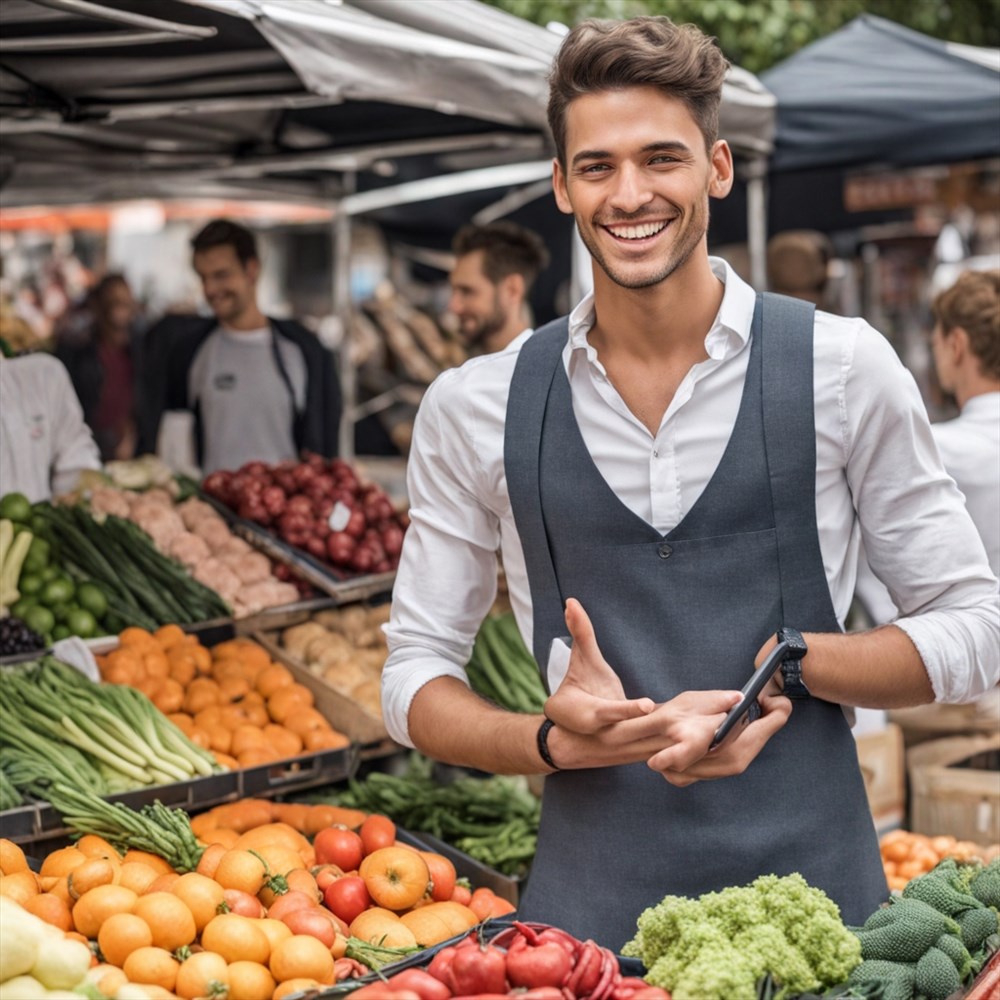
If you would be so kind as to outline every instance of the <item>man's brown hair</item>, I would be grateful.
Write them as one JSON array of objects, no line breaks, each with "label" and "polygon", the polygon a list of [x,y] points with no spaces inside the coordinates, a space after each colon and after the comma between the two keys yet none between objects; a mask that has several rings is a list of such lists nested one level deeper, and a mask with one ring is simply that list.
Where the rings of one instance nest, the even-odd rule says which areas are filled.
[{"label": "man's brown hair", "polygon": [[982,374],[1000,380],[1000,269],[982,271],[965,271],[952,286],[936,296],[931,307],[936,322],[940,324],[945,335],[960,326],[967,332],[972,352],[978,359]]},{"label": "man's brown hair", "polygon": [[708,152],[717,138],[722,86],[729,64],[713,38],[693,24],[676,25],[665,16],[643,16],[624,21],[587,19],[575,26],[564,39],[549,75],[548,119],[560,163],[565,170],[566,113],[568,106],[574,99],[587,94],[632,87],[651,86],[683,102],[701,130]]},{"label": "man's brown hair", "polygon": [[523,276],[526,293],[530,290],[539,273],[549,265],[549,254],[540,236],[533,231],[507,220],[501,220],[485,225],[467,225],[461,228],[454,237],[452,249],[457,256],[461,257],[479,250],[483,251],[482,269],[485,276],[492,284],[497,285],[506,277],[515,273]]}]

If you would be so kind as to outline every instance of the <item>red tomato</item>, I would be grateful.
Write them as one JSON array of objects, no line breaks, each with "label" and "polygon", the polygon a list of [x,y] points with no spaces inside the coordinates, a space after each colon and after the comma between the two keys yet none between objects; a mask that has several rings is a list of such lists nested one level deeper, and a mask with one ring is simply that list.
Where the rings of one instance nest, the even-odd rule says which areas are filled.
[{"label": "red tomato", "polygon": [[364,847],[361,837],[355,832],[342,827],[332,826],[317,832],[313,844],[316,854],[316,861],[320,866],[331,862],[346,872],[358,870],[364,855]]},{"label": "red tomato", "polygon": [[370,906],[372,901],[364,880],[358,876],[344,876],[329,884],[324,893],[324,902],[328,909],[340,919],[349,925],[362,912]]},{"label": "red tomato", "polygon": [[240,889],[224,889],[224,900],[229,912],[252,918],[259,918],[264,916],[265,908],[257,897]]},{"label": "red tomato", "polygon": [[572,968],[573,960],[563,947],[551,941],[543,944],[508,951],[506,959],[506,972],[512,986],[533,988],[549,986],[560,987]]},{"label": "red tomato", "polygon": [[318,906],[291,911],[284,915],[282,922],[295,934],[309,935],[318,938],[327,948],[332,948],[336,939],[337,929],[331,919],[331,914]]},{"label": "red tomato", "polygon": [[454,864],[446,857],[436,853],[421,851],[421,855],[427,864],[432,884],[431,898],[436,901],[443,901],[452,900],[454,891],[456,887],[456,870]]},{"label": "red tomato", "polygon": [[468,885],[457,882],[455,885],[450,899],[463,905],[468,906],[471,901],[472,892]]},{"label": "red tomato", "polygon": [[390,977],[387,981],[387,985],[394,989],[412,989],[424,1000],[450,1000],[452,992],[445,984],[430,975],[422,969],[411,968]]},{"label": "red tomato", "polygon": [[365,856],[381,848],[391,846],[395,843],[396,835],[396,824],[386,816],[378,814],[371,814],[364,820],[359,831],[363,846]]}]

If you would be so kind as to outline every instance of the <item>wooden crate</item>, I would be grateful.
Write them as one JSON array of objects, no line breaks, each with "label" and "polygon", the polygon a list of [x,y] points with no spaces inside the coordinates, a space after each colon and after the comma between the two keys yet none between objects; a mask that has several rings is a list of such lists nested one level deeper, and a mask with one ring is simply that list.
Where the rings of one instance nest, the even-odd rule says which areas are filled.
[{"label": "wooden crate", "polygon": [[888,719],[902,728],[906,749],[925,742],[954,736],[967,736],[1000,732],[1000,687],[996,687],[970,704],[935,704],[892,710],[888,714]]},{"label": "wooden crate", "polygon": [[884,729],[861,734],[856,737],[856,746],[869,804],[876,828],[881,833],[900,826],[904,823],[906,810],[905,754],[902,731],[899,726],[889,722]]},{"label": "wooden crate", "polygon": [[994,734],[944,738],[921,744],[907,751],[907,764],[910,781],[910,829],[929,835],[952,835],[959,839],[988,845],[1000,841],[1000,732]]}]

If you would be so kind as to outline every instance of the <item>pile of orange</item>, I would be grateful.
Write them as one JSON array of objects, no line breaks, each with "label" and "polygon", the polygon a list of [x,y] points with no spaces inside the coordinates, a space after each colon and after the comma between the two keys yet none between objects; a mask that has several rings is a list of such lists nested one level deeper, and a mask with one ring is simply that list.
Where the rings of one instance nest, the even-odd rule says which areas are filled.
[{"label": "pile of orange", "polygon": [[880,851],[887,882],[891,890],[902,890],[909,881],[930,870],[946,857],[951,857],[958,861],[968,861],[975,858],[987,862],[996,854],[1000,854],[1000,847],[986,849],[970,841],[962,841],[951,835],[929,836],[897,828],[885,834],[880,840]]},{"label": "pile of orange", "polygon": [[297,682],[289,668],[273,661],[265,649],[251,639],[239,637],[208,648],[176,625],[165,625],[151,633],[133,626],[121,632],[117,649],[97,658],[103,681],[126,684],[141,690],[193,742],[212,751],[219,764],[231,769],[260,765],[309,752],[346,747],[350,738],[334,729],[315,707],[312,691]]}]

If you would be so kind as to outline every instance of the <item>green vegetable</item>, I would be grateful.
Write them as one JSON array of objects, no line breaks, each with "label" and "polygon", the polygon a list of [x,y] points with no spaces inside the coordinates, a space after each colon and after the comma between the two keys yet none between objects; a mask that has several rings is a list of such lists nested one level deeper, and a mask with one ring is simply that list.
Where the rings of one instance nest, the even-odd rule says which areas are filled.
[{"label": "green vegetable", "polygon": [[430,833],[455,846],[487,866],[508,875],[522,875],[535,855],[540,817],[540,801],[529,791],[524,777],[494,776],[487,778],[464,777],[447,784],[440,784],[431,777],[432,762],[418,753],[410,755],[407,771],[401,776],[372,771],[363,781],[351,779],[347,790],[332,797],[337,804],[385,814],[410,831]]},{"label": "green vegetable", "polygon": [[389,947],[367,942],[351,935],[347,940],[345,957],[352,958],[374,970],[378,970],[407,956],[422,949],[416,946]]},{"label": "green vegetable", "polygon": [[512,614],[487,617],[482,623],[474,645],[473,653],[466,668],[473,690],[499,705],[512,711],[531,713],[541,712],[547,697],[535,659],[523,643]]},{"label": "green vegetable", "polygon": [[40,575],[31,572],[25,573],[23,572],[18,584],[18,588],[22,597],[36,595],[40,593],[45,584]]},{"label": "green vegetable", "polygon": [[969,889],[971,895],[980,901],[984,905],[1000,910],[1000,857],[997,857],[975,875],[970,884]]},{"label": "green vegetable", "polygon": [[952,882],[957,873],[957,867],[954,872],[948,867],[943,868],[939,865],[933,870],[911,880],[905,887],[902,894],[904,899],[916,899],[924,901],[936,910],[949,916],[957,914],[966,909],[978,907],[982,905],[976,898],[959,890]]},{"label": "green vegetable", "polygon": [[38,634],[43,636],[51,632],[55,625],[55,617],[51,610],[41,605],[35,605],[26,609],[22,619],[28,627]]},{"label": "green vegetable", "polygon": [[71,633],[82,638],[88,638],[97,634],[97,623],[93,614],[81,608],[71,609],[65,623]]},{"label": "green vegetable", "polygon": [[867,960],[885,960],[897,962],[916,962],[937,940],[943,933],[957,933],[959,925],[923,901],[904,898],[880,909],[867,920],[863,928],[854,932],[861,943],[862,957]]},{"label": "green vegetable", "polygon": [[639,915],[636,936],[625,944],[621,954],[640,958],[649,971],[646,981],[664,987],[678,998],[693,997],[704,1000],[754,997],[758,980],[770,973],[782,986],[775,1000],[797,993],[814,991],[843,981],[861,959],[861,947],[857,937],[844,926],[837,907],[822,890],[812,887],[798,873],[783,877],[764,875],[748,885],[705,894],[697,899],[669,896]]},{"label": "green vegetable", "polygon": [[30,531],[24,530],[18,532],[12,520],[6,518],[0,521],[0,607],[5,609],[19,600],[20,594],[18,583],[32,538]]},{"label": "green vegetable", "polygon": [[961,980],[965,981],[971,974],[973,965],[972,958],[959,936],[948,933],[942,935],[937,941],[935,947],[945,953],[952,961]]},{"label": "green vegetable", "polygon": [[40,602],[47,607],[51,608],[57,605],[70,603],[75,595],[75,586],[72,580],[67,577],[61,577],[44,584],[40,594]]},{"label": "green vegetable", "polygon": [[23,524],[29,522],[32,512],[32,505],[24,494],[16,492],[11,492],[0,498],[0,518]]},{"label": "green vegetable", "polygon": [[977,909],[970,909],[963,913],[958,914],[956,918],[961,930],[961,936],[963,943],[970,953],[976,952],[990,935],[997,933],[998,927],[997,913],[990,908],[982,907]]},{"label": "green vegetable", "polygon": [[103,618],[108,608],[107,598],[99,586],[91,582],[83,582],[77,589],[76,597],[81,608],[91,613],[98,620]]},{"label": "green vegetable", "polygon": [[851,972],[848,983],[860,985],[876,982],[882,985],[882,1000],[912,1000],[915,990],[916,968],[915,964],[894,962],[883,960],[869,960],[861,963]]},{"label": "green vegetable", "polygon": [[945,1000],[952,993],[961,988],[962,981],[952,961],[947,954],[935,947],[931,947],[916,963],[915,978],[916,991],[930,1000]]}]

